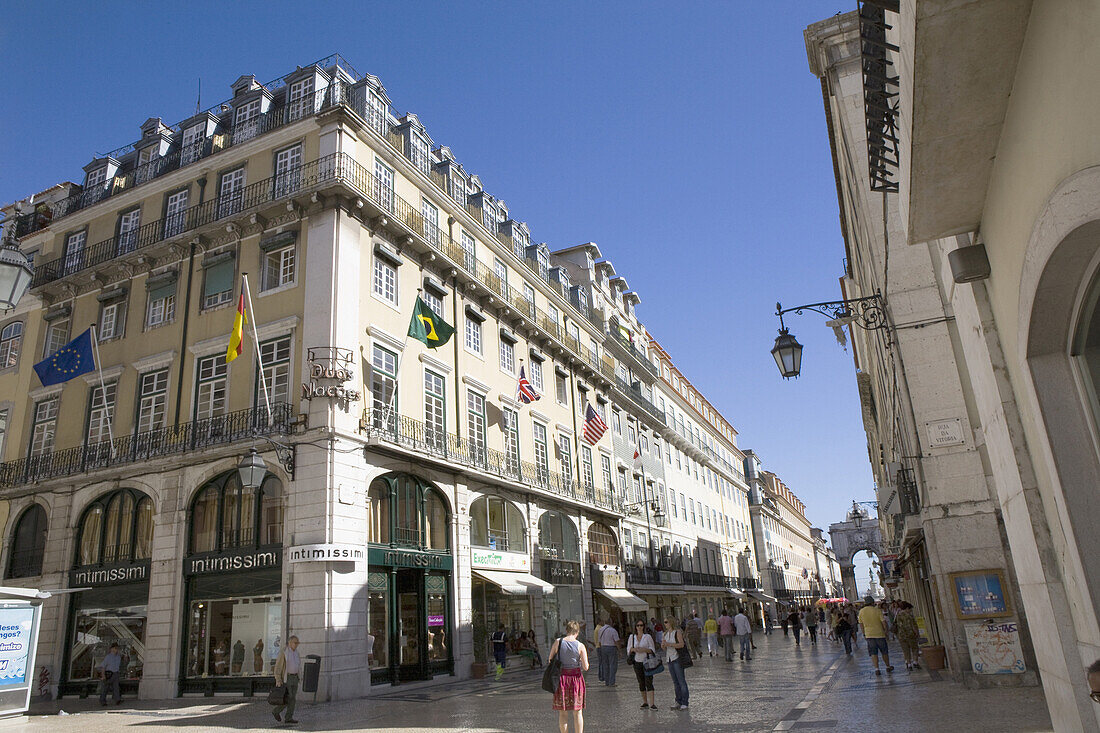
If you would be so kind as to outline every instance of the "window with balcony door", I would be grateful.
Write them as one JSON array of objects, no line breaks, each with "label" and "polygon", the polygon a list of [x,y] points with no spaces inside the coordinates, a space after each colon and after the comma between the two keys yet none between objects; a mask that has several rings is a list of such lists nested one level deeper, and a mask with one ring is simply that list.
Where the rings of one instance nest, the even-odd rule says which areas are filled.
[{"label": "window with balcony door", "polygon": [[477,462],[485,461],[486,451],[486,400],[484,395],[472,390],[467,390],[467,437],[471,459]]},{"label": "window with balcony door", "polygon": [[509,501],[493,496],[483,496],[472,502],[470,509],[470,541],[472,546],[506,552],[527,552],[526,525],[521,511]]},{"label": "window with balcony door", "polygon": [[[90,390],[88,406],[88,415],[85,440],[89,448],[102,444],[109,440],[111,435],[111,425],[114,415],[117,390],[117,383],[113,382],[105,384],[105,389],[98,384]],[[108,448],[104,444],[103,448]]]},{"label": "window with balcony door", "polygon": [[549,474],[549,455],[547,441],[547,431],[546,426],[537,422],[533,422],[533,429],[534,455],[536,465],[539,471],[539,481],[545,481]]},{"label": "window with balcony door", "polygon": [[572,484],[573,480],[572,465],[572,436],[563,433],[559,433],[558,438],[558,443],[560,463],[560,471],[563,483],[568,486]]},{"label": "window with balcony door", "polygon": [[443,450],[446,446],[446,413],[445,380],[441,375],[429,370],[424,371],[424,405],[425,441],[429,447],[438,450]]},{"label": "window with balcony door", "polygon": [[196,492],[191,505],[189,543],[189,555],[224,552],[245,548],[257,548],[281,545],[283,537],[283,486],[278,477],[269,472],[259,488],[253,489],[242,486],[238,471],[232,470],[211,480]]},{"label": "window with balcony door", "polygon": [[259,133],[259,120],[262,100],[258,98],[241,105],[236,108],[234,116],[233,135],[233,143],[237,144],[253,138]]},{"label": "window with balcony door", "polygon": [[224,352],[219,354],[202,358],[198,360],[196,371],[196,393],[194,419],[201,421],[224,415],[227,409],[227,366]]},{"label": "window with balcony door", "polygon": [[85,254],[86,230],[70,233],[66,239],[63,266],[63,274],[69,274],[77,271],[83,268]]},{"label": "window with balcony door", "polygon": [[237,213],[243,209],[243,196],[246,172],[244,166],[224,173],[220,176],[218,198],[218,217],[223,218]]},{"label": "window with balcony door", "polygon": [[421,205],[421,212],[423,220],[423,235],[428,242],[437,246],[441,243],[441,232],[439,228],[439,209],[426,198],[422,198]]},{"label": "window with balcony door", "polygon": [[432,485],[416,476],[402,473],[391,473],[374,479],[368,488],[367,515],[368,543],[391,545],[433,551],[446,551],[449,547],[450,514],[442,493]]},{"label": "window with balcony door", "polygon": [[476,274],[476,246],[474,238],[463,230],[460,236],[461,247],[463,251],[463,264],[466,270],[472,273]]},{"label": "window with balcony door", "polygon": [[135,208],[120,214],[118,222],[118,234],[116,242],[116,254],[121,255],[135,250],[139,246],[138,231],[140,226],[141,208]]},{"label": "window with balcony door", "polygon": [[312,114],[315,108],[314,95],[314,77],[311,75],[290,85],[287,95],[287,121],[297,120]]},{"label": "window with balcony door", "polygon": [[205,141],[205,133],[206,127],[204,123],[185,129],[181,140],[180,157],[180,166],[188,165],[198,160],[202,157],[203,148]]},{"label": "window with balcony door", "polygon": [[[260,355],[263,366],[263,380],[260,379],[259,368],[255,369],[253,403],[257,412],[266,409],[263,391],[265,383],[267,389],[272,411],[278,416],[279,406],[288,404],[291,399],[290,386],[291,356],[291,336],[283,336],[266,340],[260,344]],[[261,412],[260,424],[268,419],[265,413]]]},{"label": "window with balcony door", "polygon": [[504,441],[506,464],[507,469],[514,473],[518,472],[520,465],[520,455],[518,425],[518,412],[506,407],[501,407],[501,425]]},{"label": "window with balcony door", "polygon": [[137,433],[148,433],[163,428],[165,424],[168,380],[168,368],[142,374],[139,378],[137,427]]},{"label": "window with balcony door", "polygon": [[168,195],[165,201],[164,232],[165,238],[170,238],[186,230],[186,214],[189,198],[189,189],[184,189]]},{"label": "window with balcony door", "polygon": [[387,166],[378,158],[375,159],[374,180],[374,198],[381,208],[386,211],[392,212],[394,205],[394,173],[393,169]]},{"label": "window with balcony door", "polygon": [[289,195],[297,191],[301,184],[302,152],[302,144],[297,144],[276,152],[274,162],[274,196],[278,198]]},{"label": "window with balcony door", "polygon": [[394,352],[375,344],[372,349],[370,384],[372,407],[372,427],[393,430],[397,428],[398,399],[397,394],[397,375],[396,371],[397,357]]},{"label": "window with balcony door", "polygon": [[5,325],[0,331],[0,369],[12,368],[18,365],[23,333],[23,322],[15,321]]}]

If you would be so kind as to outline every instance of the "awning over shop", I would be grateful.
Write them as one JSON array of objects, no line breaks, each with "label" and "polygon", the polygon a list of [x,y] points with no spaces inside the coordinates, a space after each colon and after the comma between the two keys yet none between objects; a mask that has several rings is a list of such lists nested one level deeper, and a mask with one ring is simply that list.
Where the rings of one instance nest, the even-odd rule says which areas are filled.
[{"label": "awning over shop", "polygon": [[601,595],[609,600],[621,609],[625,611],[647,611],[650,605],[644,600],[624,589],[595,589],[597,593]]},{"label": "awning over shop", "polygon": [[512,572],[495,570],[473,569],[473,574],[499,587],[505,593],[515,595],[525,595],[529,593],[551,593],[554,589],[553,585],[525,572]]},{"label": "awning over shop", "polygon": [[748,595],[738,589],[732,588],[728,588],[727,591],[730,595],[736,598],[743,599],[747,599]]},{"label": "awning over shop", "polygon": [[753,590],[747,590],[746,593],[751,597],[759,601],[766,602],[777,602],[777,599],[759,591]]}]

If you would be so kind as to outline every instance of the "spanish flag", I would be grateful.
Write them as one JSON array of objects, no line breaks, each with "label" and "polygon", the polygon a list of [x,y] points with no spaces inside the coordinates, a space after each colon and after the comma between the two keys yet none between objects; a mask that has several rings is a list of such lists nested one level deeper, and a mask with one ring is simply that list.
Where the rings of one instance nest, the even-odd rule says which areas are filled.
[{"label": "spanish flag", "polygon": [[234,320],[229,343],[226,355],[226,362],[230,363],[242,354],[244,338],[243,328],[247,320],[245,305],[245,298],[243,292],[239,295],[239,301],[237,311]]}]

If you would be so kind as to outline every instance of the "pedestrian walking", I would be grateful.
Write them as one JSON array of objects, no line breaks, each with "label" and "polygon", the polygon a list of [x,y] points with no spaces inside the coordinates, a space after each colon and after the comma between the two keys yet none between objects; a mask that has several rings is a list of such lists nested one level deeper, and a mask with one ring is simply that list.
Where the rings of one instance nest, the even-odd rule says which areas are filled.
[{"label": "pedestrian walking", "polygon": [[787,618],[787,622],[790,627],[795,639],[796,645],[800,645],[800,635],[802,627],[802,615],[797,606],[792,606]]},{"label": "pedestrian walking", "polygon": [[691,619],[687,622],[685,632],[688,641],[690,654],[696,658],[701,657],[701,646],[703,621],[697,617],[699,616],[693,611]]},{"label": "pedestrian walking", "polygon": [[782,610],[778,610],[777,613],[779,617],[779,622],[785,637],[788,636],[789,618],[789,614],[788,614]]},{"label": "pedestrian walking", "polygon": [[577,639],[581,625],[575,621],[568,621],[565,626],[566,635],[555,641],[550,652],[550,658],[557,657],[561,663],[560,683],[553,699],[553,709],[559,711],[558,722],[560,733],[568,733],[570,714],[572,714],[574,733],[583,733],[583,711],[585,707],[586,690],[583,673],[589,669],[587,649],[584,643]]},{"label": "pedestrian walking", "polygon": [[843,642],[846,653],[849,657],[852,653],[852,644],[853,628],[846,615],[840,614],[838,618],[836,629],[836,633]]},{"label": "pedestrian walking", "polygon": [[654,634],[654,640],[659,647],[663,640],[664,627],[661,621],[651,618],[651,621]]},{"label": "pedestrian walking", "polygon": [[117,643],[111,643],[108,653],[97,667],[100,673],[101,682],[99,699],[101,706],[107,706],[107,695],[109,691],[116,706],[121,704],[121,692],[120,688],[122,657]]},{"label": "pedestrian walking", "polygon": [[733,645],[732,641],[734,632],[733,625],[733,620],[727,611],[724,607],[718,620],[719,632],[725,652],[725,660],[732,663],[733,657]]},{"label": "pedestrian walking", "polygon": [[888,673],[895,669],[890,664],[886,632],[886,623],[881,609],[875,605],[873,597],[869,595],[865,597],[866,605],[859,611],[858,620],[866,642],[868,653],[872,660],[876,675],[881,675],[878,656],[881,654]]},{"label": "pedestrian walking", "polygon": [[901,601],[895,619],[895,635],[901,647],[907,670],[919,669],[919,630],[912,612],[913,605],[906,601]]},{"label": "pedestrian walking", "polygon": [[704,625],[704,632],[706,636],[709,656],[713,657],[717,649],[717,638],[719,627],[711,611]]},{"label": "pedestrian walking", "polygon": [[809,609],[805,615],[805,624],[812,646],[816,646],[818,625],[819,621],[818,613],[814,609]]},{"label": "pedestrian walking", "polygon": [[670,708],[674,710],[687,710],[689,706],[689,692],[681,656],[686,653],[684,639],[682,633],[678,631],[675,617],[669,617],[665,622],[665,626],[668,630],[661,645],[666,654],[666,659],[675,690],[675,704]]},{"label": "pedestrian walking", "polygon": [[763,612],[763,619],[764,635],[772,635],[771,620],[770,613],[765,609]]},{"label": "pedestrian walking", "polygon": [[740,649],[740,659],[745,660],[751,660],[751,642],[752,626],[750,621],[744,612],[744,609],[740,609],[733,620],[736,633],[739,639]]},{"label": "pedestrian walking", "polygon": [[598,642],[600,633],[604,625],[602,620],[598,620],[594,631],[597,642],[595,649],[597,664],[598,678],[602,683],[604,680],[604,671],[605,667],[603,661],[603,652]]},{"label": "pedestrian walking", "polygon": [[657,709],[653,684],[653,677],[645,675],[644,661],[650,656],[656,655],[656,647],[652,636],[646,632],[646,627],[644,621],[638,621],[635,625],[634,633],[628,637],[627,648],[627,661],[632,664],[637,677],[642,698],[642,709]]},{"label": "pedestrian walking", "polygon": [[606,686],[615,686],[618,664],[618,653],[620,642],[620,637],[616,628],[608,623],[600,627],[597,638],[600,666],[600,679],[604,681]]},{"label": "pedestrian walking", "polygon": [[504,624],[498,624],[497,631],[491,635],[490,640],[492,645],[496,668],[495,679],[499,681],[502,677],[505,671],[507,656],[507,636]]},{"label": "pedestrian walking", "polygon": [[859,627],[858,620],[858,614],[853,604],[849,603],[846,607],[844,613],[851,627],[852,644],[853,648],[858,648],[858,643],[857,632]]},{"label": "pedestrian walking", "polygon": [[[300,656],[298,652],[299,638],[293,635],[288,638],[287,643],[280,651],[276,660],[274,670],[274,677],[276,686],[285,686],[287,691],[284,703],[272,709],[272,715],[277,721],[289,724],[298,724],[297,720],[293,718],[296,705],[296,698],[302,669]],[[281,714],[286,711],[285,721]]]}]

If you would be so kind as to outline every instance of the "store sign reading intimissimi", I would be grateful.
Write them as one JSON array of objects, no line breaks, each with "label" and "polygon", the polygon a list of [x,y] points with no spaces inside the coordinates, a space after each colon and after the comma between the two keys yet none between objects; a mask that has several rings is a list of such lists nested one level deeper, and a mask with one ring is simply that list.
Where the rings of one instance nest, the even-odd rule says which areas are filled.
[{"label": "store sign reading intimissimi", "polygon": [[149,577],[149,561],[130,565],[114,567],[97,567],[79,568],[71,570],[69,574],[69,587],[99,587],[126,583],[147,581]]},{"label": "store sign reading intimissimi", "polygon": [[184,572],[189,575],[250,570],[255,570],[280,566],[282,558],[282,548],[226,555],[187,558],[184,563]]}]

